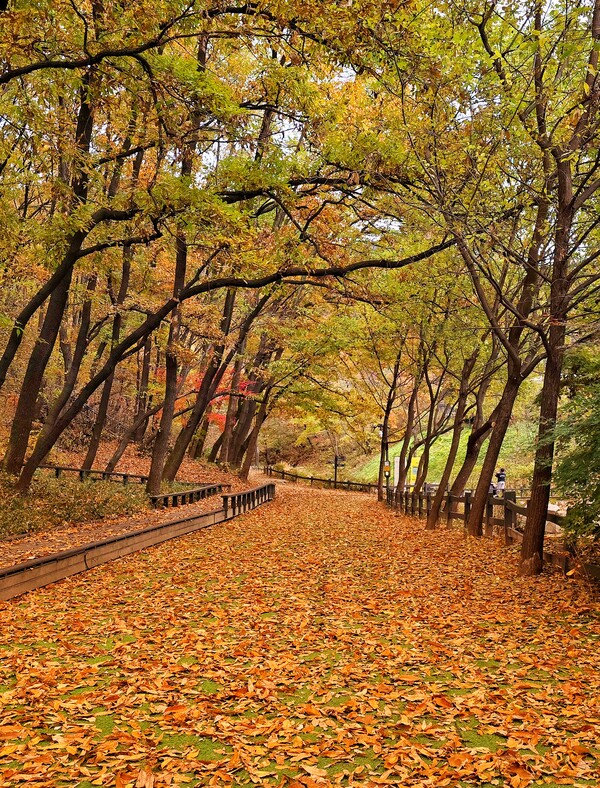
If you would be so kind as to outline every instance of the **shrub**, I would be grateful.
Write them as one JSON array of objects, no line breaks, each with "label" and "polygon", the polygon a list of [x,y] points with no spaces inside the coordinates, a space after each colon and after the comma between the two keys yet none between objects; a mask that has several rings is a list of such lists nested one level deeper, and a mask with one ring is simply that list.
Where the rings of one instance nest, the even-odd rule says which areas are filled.
[{"label": "shrub", "polygon": [[148,500],[142,485],[120,485],[114,482],[92,481],[81,482],[75,479],[62,478],[58,479],[41,476],[33,481],[30,492],[26,495],[17,494],[13,489],[14,479],[5,475],[0,475],[0,493],[2,500],[0,511],[0,539],[23,534],[50,530],[64,524],[77,524],[130,515],[148,507]]}]

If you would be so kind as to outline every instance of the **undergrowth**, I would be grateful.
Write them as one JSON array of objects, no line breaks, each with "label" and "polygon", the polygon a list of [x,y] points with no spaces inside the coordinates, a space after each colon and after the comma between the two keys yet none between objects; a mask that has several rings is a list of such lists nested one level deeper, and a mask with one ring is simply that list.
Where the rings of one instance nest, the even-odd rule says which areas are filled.
[{"label": "undergrowth", "polygon": [[112,482],[91,481],[81,482],[75,479],[36,477],[28,494],[22,495],[14,491],[14,478],[0,473],[0,493],[2,504],[0,508],[0,540],[27,533],[47,531],[64,524],[78,524],[133,514],[148,507],[149,503],[143,486],[133,484],[125,485]]}]

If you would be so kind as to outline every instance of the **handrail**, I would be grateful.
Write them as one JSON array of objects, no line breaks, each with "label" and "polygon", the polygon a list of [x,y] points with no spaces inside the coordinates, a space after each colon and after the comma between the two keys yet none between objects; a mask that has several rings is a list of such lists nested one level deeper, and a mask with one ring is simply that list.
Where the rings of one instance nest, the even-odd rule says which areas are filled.
[{"label": "handrail", "polygon": [[364,492],[371,493],[377,491],[377,485],[369,483],[346,481],[310,476],[306,476],[276,469],[271,466],[264,467],[264,474],[268,476],[296,481],[300,480],[305,481],[309,481],[312,487],[314,483],[321,484],[326,484],[328,488],[352,490],[359,492]]}]

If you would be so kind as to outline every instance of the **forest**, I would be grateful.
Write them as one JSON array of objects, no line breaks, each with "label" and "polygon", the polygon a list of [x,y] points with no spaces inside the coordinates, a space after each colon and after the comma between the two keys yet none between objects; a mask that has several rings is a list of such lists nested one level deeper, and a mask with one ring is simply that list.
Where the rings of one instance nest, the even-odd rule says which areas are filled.
[{"label": "forest", "polygon": [[[547,508],[554,489],[569,506],[568,526],[575,536],[600,538],[600,399],[599,300],[600,284],[600,0],[505,0],[344,0],[271,0],[234,4],[221,0],[55,0],[10,0],[0,14],[0,433],[3,491],[28,497],[38,468],[65,449],[80,452],[82,469],[98,468],[100,447],[112,447],[102,468],[114,471],[131,447],[150,459],[146,492],[154,494],[174,483],[185,457],[202,458],[247,478],[253,466],[291,457],[291,444],[269,459],[269,443],[279,431],[299,445],[327,444],[329,470],[334,455],[377,456],[380,495],[391,445],[399,459],[394,485],[403,488],[415,466],[414,490],[428,482],[432,452],[444,441],[438,490],[474,488],[467,530],[480,537],[487,498],[514,415],[531,425],[530,501],[518,570],[523,576],[541,573]],[[443,503],[439,494],[428,524],[434,529]]]}]

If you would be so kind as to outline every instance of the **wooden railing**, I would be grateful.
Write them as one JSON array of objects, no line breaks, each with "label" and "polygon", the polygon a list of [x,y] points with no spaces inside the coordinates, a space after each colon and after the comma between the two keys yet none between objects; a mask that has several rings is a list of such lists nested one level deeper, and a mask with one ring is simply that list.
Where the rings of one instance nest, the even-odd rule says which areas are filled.
[{"label": "wooden railing", "polygon": [[247,491],[224,495],[222,498],[226,519],[233,517],[253,509],[262,504],[274,499],[276,487],[272,482]]},{"label": "wooden railing", "polygon": [[124,485],[130,482],[144,484],[148,481],[148,476],[113,471],[109,472],[98,469],[83,469],[74,467],[66,466],[44,464],[39,466],[39,470],[47,470],[52,471],[55,477],[59,478],[66,473],[73,473],[78,475],[80,481],[92,480],[93,481],[121,481]]},{"label": "wooden railing", "polygon": [[279,478],[283,480],[289,480],[294,482],[301,481],[309,482],[311,486],[321,486],[330,489],[342,489],[350,491],[372,493],[377,491],[377,485],[368,483],[346,481],[301,475],[276,469],[271,466],[264,467],[264,474],[270,477]]},{"label": "wooden railing", "polygon": [[[190,485],[190,489],[175,491],[149,496],[151,504],[154,508],[160,508],[177,507],[199,501],[211,496],[221,494],[224,489],[231,489],[231,484],[207,484],[195,487],[193,482],[187,483],[178,483]],[[84,469],[68,466],[43,464],[39,466],[39,470],[46,470],[52,472],[56,479],[67,473],[76,474],[80,481],[118,481],[126,485],[130,482],[138,484],[146,484],[149,476],[136,474],[113,471],[108,472],[100,469]]]},{"label": "wooden railing", "polygon": [[221,523],[273,499],[275,494],[275,485],[271,483],[250,491],[223,496],[222,508],[209,512],[183,517],[114,536],[68,550],[38,558],[14,566],[0,568],[0,600],[9,600],[29,591],[52,583],[172,539]]},{"label": "wooden railing", "polygon": [[[489,494],[482,525],[484,536],[491,537],[495,535],[494,529],[498,527],[504,538],[505,544],[509,545],[522,542],[523,534],[519,527],[520,519],[527,517],[527,503],[524,505],[518,504],[515,490],[506,490],[503,496]],[[397,491],[391,489],[387,491],[386,502],[390,507],[408,515],[427,518],[431,511],[432,503],[435,493],[418,493],[408,490]],[[443,499],[444,506],[439,519],[446,522],[449,527],[454,519],[467,523],[471,508],[472,492],[466,490],[463,496],[452,496],[446,493]],[[576,563],[569,554],[544,551],[544,562],[555,565],[566,572]],[[565,517],[553,512],[547,512],[546,521],[561,525]],[[598,576],[599,567],[589,564],[582,565],[589,576]],[[499,508],[500,516],[495,514]],[[457,507],[462,506],[462,511]]]},{"label": "wooden railing", "polygon": [[196,502],[215,495],[221,494],[224,488],[231,488],[231,484],[209,484],[183,491],[171,492],[150,496],[151,505],[155,508],[163,508],[176,507]]},{"label": "wooden railing", "polygon": [[[489,493],[482,525],[490,536],[495,526],[501,526],[504,530],[505,540],[507,544],[522,540],[522,532],[518,529],[519,517],[527,517],[527,504],[521,505],[517,503],[517,496],[515,490],[506,490],[502,497]],[[410,515],[427,518],[431,511],[434,492],[416,493],[408,489],[402,490],[388,489],[386,499],[387,504],[393,508]],[[450,524],[453,519],[467,523],[471,508],[472,492],[467,490],[462,496],[455,496],[445,493],[443,500],[443,507],[439,518]],[[565,518],[553,512],[547,512],[547,521],[560,525]],[[495,509],[501,509],[501,516],[496,516]],[[462,509],[457,508],[462,504]]]}]

